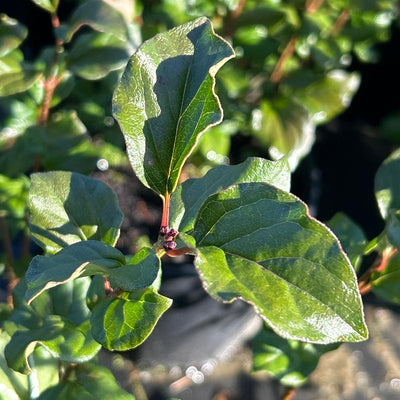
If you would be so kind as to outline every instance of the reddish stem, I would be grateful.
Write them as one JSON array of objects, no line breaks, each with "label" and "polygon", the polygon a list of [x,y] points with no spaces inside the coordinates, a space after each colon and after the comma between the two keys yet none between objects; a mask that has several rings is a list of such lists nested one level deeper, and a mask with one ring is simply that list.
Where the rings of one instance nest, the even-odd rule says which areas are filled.
[{"label": "reddish stem", "polygon": [[370,281],[371,277],[374,272],[383,272],[386,268],[391,258],[398,253],[398,249],[394,248],[383,252],[379,260],[376,262],[360,277],[359,282],[359,290],[361,295],[364,295],[369,292],[372,288]]},{"label": "reddish stem", "polygon": [[290,400],[294,398],[296,393],[295,392],[295,388],[293,387],[288,387],[284,394],[282,398],[282,400]]},{"label": "reddish stem", "polygon": [[164,197],[163,200],[163,210],[161,224],[161,228],[165,228],[168,227],[169,221],[170,200],[170,196],[168,192],[166,192]]},{"label": "reddish stem", "polygon": [[336,20],[331,32],[332,36],[336,36],[341,30],[344,26],[350,17],[350,14],[348,10],[343,10]]},{"label": "reddish stem", "polygon": [[306,4],[306,9],[307,13],[312,14],[316,12],[320,7],[323,4],[324,0],[308,0]]},{"label": "reddish stem", "polygon": [[187,254],[191,253],[194,250],[188,247],[182,247],[182,248],[170,250],[166,250],[166,254],[171,257],[176,257]]},{"label": "reddish stem", "polygon": [[290,58],[293,54],[295,50],[296,40],[297,42],[297,37],[293,36],[290,40],[286,46],[279,59],[276,65],[275,66],[270,78],[271,83],[279,83],[281,80],[283,76],[283,70],[286,63]]},{"label": "reddish stem", "polygon": [[242,14],[246,1],[247,0],[239,0],[237,7],[233,10],[230,16],[231,20],[235,20]]},{"label": "reddish stem", "polygon": [[42,126],[46,126],[47,124],[49,113],[51,101],[54,93],[54,91],[58,84],[60,80],[59,78],[54,77],[50,77],[49,79],[44,82],[44,87],[45,93],[38,120],[38,124]]}]

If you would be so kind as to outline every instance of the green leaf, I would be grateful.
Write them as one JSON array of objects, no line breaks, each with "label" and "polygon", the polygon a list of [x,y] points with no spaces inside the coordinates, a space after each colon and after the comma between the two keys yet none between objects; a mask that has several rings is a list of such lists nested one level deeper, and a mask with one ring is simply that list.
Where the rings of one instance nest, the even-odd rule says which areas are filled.
[{"label": "green leaf", "polygon": [[[44,146],[41,154],[42,164],[45,169],[50,170],[66,170],[70,171],[88,173],[92,171],[98,158],[93,144],[85,126],[79,118],[76,111],[62,110],[51,115],[47,124],[42,133]],[[80,151],[86,146],[88,147],[88,151]]]},{"label": "green leaf", "polygon": [[150,286],[155,281],[160,270],[161,264],[160,260],[152,249],[148,248],[142,248],[130,261],[127,265],[110,271],[109,276],[110,283],[113,288],[118,287],[126,291],[131,291],[137,289],[141,289]]},{"label": "green leaf", "polygon": [[95,80],[103,78],[112,71],[120,69],[125,66],[129,58],[129,53],[125,42],[119,39],[111,33],[100,33],[94,32],[82,35],[77,39],[67,57],[67,63],[70,69],[77,75],[82,78],[90,80]]},{"label": "green leaf", "polygon": [[111,33],[119,39],[123,41],[127,39],[128,34],[126,22],[120,13],[113,7],[103,0],[89,0],[80,5],[73,13],[69,22],[65,36],[66,42],[69,42],[77,31],[83,26],[87,25],[97,31]]},{"label": "green leaf", "polygon": [[7,56],[0,58],[0,97],[4,96],[8,96],[28,90],[37,80],[40,76],[40,73],[27,67],[25,69],[20,63],[20,62],[13,57],[13,53],[7,54]]},{"label": "green leaf", "polygon": [[400,255],[398,254],[391,258],[387,266],[384,271],[380,272],[374,273],[371,278],[372,289],[373,293],[387,302],[396,304],[400,305]]},{"label": "green leaf", "polygon": [[114,400],[135,400],[133,396],[120,388],[114,377],[107,368],[97,365],[89,363],[85,363],[74,368],[75,380],[70,379],[62,382],[57,385],[50,388],[39,396],[38,400],[69,400],[73,399],[86,400],[113,399]]},{"label": "green leaf", "polygon": [[106,276],[109,274],[109,269],[119,267],[125,263],[125,258],[120,251],[104,243],[91,240],[89,241],[79,242],[69,246],[52,256],[35,256],[32,260],[26,273],[27,291],[25,296],[28,304],[44,291],[55,286],[59,285],[78,278],[82,276],[88,276],[98,274]]},{"label": "green leaf", "polygon": [[12,337],[5,349],[5,356],[9,367],[21,373],[27,374],[32,371],[28,362],[28,357],[33,351],[37,344],[43,345],[53,356],[58,358],[63,361],[76,363],[77,362],[86,362],[95,356],[101,347],[96,341],[94,341],[90,332],[90,322],[87,321],[77,327],[68,321],[57,315],[49,315],[44,322],[42,327],[35,330],[18,331]]},{"label": "green leaf", "polygon": [[92,327],[92,334],[95,339],[105,347],[110,350],[117,350],[122,351],[131,349],[141,344],[152,332],[160,316],[172,305],[172,301],[150,289],[129,293],[124,292],[119,298],[109,298],[98,303],[93,310],[91,319]]},{"label": "green leaf", "polygon": [[309,216],[306,205],[294,196],[264,183],[237,184],[209,198],[199,211],[192,234],[196,240],[199,252],[195,262],[206,289],[212,296],[229,302],[239,298],[251,303],[274,331],[285,338],[325,344],[341,341],[363,341],[369,336],[364,321],[362,304],[354,269],[341,249],[338,241],[325,226]]},{"label": "green leaf", "polygon": [[392,215],[387,224],[387,237],[390,243],[398,249],[400,250],[400,211],[396,212],[392,212]]},{"label": "green leaf", "polygon": [[262,100],[260,108],[253,111],[252,120],[253,133],[260,141],[263,145],[270,146],[269,150],[270,154],[274,159],[278,159],[286,154],[291,170],[295,169],[302,158],[309,153],[314,142],[315,138],[315,127],[309,112],[305,107],[289,98],[282,98],[275,101]]},{"label": "green leaf", "polygon": [[11,179],[4,175],[0,175],[0,216],[10,216],[21,219],[25,217],[26,211],[26,203],[29,186],[29,180],[26,176],[22,175],[15,179]]},{"label": "green leaf", "polygon": [[215,34],[209,20],[205,18],[200,18],[158,35],[145,42],[131,58],[114,94],[113,101],[113,112],[124,134],[131,164],[137,175],[144,184],[163,196],[167,193],[172,193],[176,187],[183,164],[194,148],[200,135],[208,128],[222,122],[222,109],[214,91],[215,75],[222,65],[233,56],[233,50],[227,42]]},{"label": "green leaf", "polygon": [[210,196],[225,189],[234,184],[254,182],[266,182],[279,188],[286,191],[290,191],[290,169],[286,159],[282,159],[276,162],[270,161],[260,158],[249,158],[241,164],[233,166],[228,166],[224,165],[213,168],[202,178],[188,180],[178,187],[171,197],[170,214],[170,226],[180,231],[187,232],[193,228],[194,221],[197,214],[205,200]]},{"label": "green leaf", "polygon": [[[48,291],[49,297],[50,309],[52,314],[60,315],[66,318],[75,325],[78,326],[88,319],[89,319],[90,313],[89,309],[86,303],[86,297],[92,280],[88,277],[82,277],[82,278],[67,282],[64,284],[54,287]],[[103,293],[104,291],[104,281],[102,278],[103,284]],[[50,313],[48,309],[46,313]]]},{"label": "green leaf", "polygon": [[42,8],[51,13],[53,13],[57,10],[58,6],[59,0],[32,0],[35,4]]},{"label": "green leaf", "polygon": [[29,399],[28,381],[26,377],[17,373],[13,370],[8,367],[4,355],[4,349],[6,345],[10,339],[9,335],[4,331],[0,330],[0,379],[1,385],[0,400],[13,400],[20,399],[22,400]]},{"label": "green leaf", "polygon": [[291,340],[287,340],[280,337],[265,326],[257,335],[253,341],[253,371],[266,371],[274,377],[278,379],[282,385],[291,386],[299,386],[304,384],[311,373],[316,368],[320,358],[326,352],[336,349],[339,345],[319,345]]},{"label": "green leaf", "polygon": [[350,104],[351,100],[358,89],[360,82],[360,78],[359,74],[355,72],[351,73],[341,70],[335,70],[329,72],[324,78],[316,81],[310,85],[303,89],[295,90],[293,94],[297,101],[309,110],[315,123],[318,124],[326,123],[347,108]]},{"label": "green leaf", "polygon": [[119,227],[123,217],[118,205],[117,199],[113,191],[103,182],[75,173],[60,171],[39,173],[31,175],[32,183],[28,198],[28,205],[31,213],[30,224],[31,233],[36,243],[50,253],[54,253],[71,244],[84,240],[100,240],[114,246],[119,236]]},{"label": "green leaf", "polygon": [[16,20],[9,17],[5,14],[0,14],[0,57],[4,57],[9,53],[17,48],[26,37],[28,32],[25,26],[21,24]]},{"label": "green leaf", "polygon": [[336,213],[330,220],[326,222],[327,226],[332,229],[333,233],[339,238],[344,250],[349,257],[356,271],[359,269],[364,250],[367,244],[367,240],[361,228],[351,219],[345,213]]},{"label": "green leaf", "polygon": [[388,219],[392,210],[400,210],[400,187],[399,183],[400,169],[400,149],[398,149],[387,158],[379,168],[375,177],[375,193],[381,215],[384,219]]}]

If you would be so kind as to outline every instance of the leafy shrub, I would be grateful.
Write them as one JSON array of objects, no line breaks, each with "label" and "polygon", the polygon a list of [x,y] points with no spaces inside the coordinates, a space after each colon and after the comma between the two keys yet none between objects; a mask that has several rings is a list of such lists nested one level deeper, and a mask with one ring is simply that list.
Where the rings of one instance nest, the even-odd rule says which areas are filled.
[{"label": "leafy shrub", "polygon": [[[340,213],[325,225],[310,216],[307,206],[289,191],[291,171],[313,145],[315,125],[330,120],[347,106],[358,85],[358,75],[338,69],[352,50],[362,59],[371,60],[370,44],[387,37],[388,25],[394,15],[394,2],[382,2],[367,10],[364,4],[312,1],[302,4],[242,2],[230,13],[229,2],[202,2],[192,10],[183,2],[171,23],[184,24],[150,38],[139,47],[137,16],[128,3],[90,0],[76,7],[67,24],[60,24],[57,15],[58,1],[34,0],[50,13],[57,40],[53,49],[45,51],[33,65],[25,62],[18,47],[27,34],[25,27],[6,16],[2,16],[0,90],[7,128],[1,134],[2,191],[0,196],[2,237],[4,243],[6,271],[11,284],[21,277],[8,304],[1,303],[1,377],[10,397],[52,399],[114,396],[123,399],[133,397],[120,389],[109,371],[99,365],[96,356],[102,346],[110,350],[129,350],[144,342],[172,301],[159,293],[162,256],[191,255],[208,294],[227,303],[240,298],[252,305],[266,323],[254,342],[254,370],[266,369],[288,386],[302,385],[322,354],[337,347],[335,343],[364,341],[368,336],[360,295],[372,290],[387,301],[399,303],[400,194],[398,184],[400,152],[396,152],[383,163],[376,176],[376,197],[386,226],[382,234],[368,243],[360,227]],[[115,194],[106,184],[81,174],[91,172],[99,159],[114,157],[115,165],[125,162],[117,144],[104,141],[117,126],[95,126],[98,116],[109,122],[105,108],[115,84],[112,109],[125,138],[128,159],[141,182],[163,198],[163,212],[158,240],[150,247],[143,247],[134,255],[125,255],[114,247],[119,236],[122,217]],[[253,157],[239,164],[214,166],[204,176],[181,181],[182,168],[190,156],[209,155],[208,143],[226,139],[226,133],[249,132],[267,146],[277,162]],[[45,253],[31,259],[28,269],[18,268],[11,246],[12,236],[26,228],[26,203],[29,209],[29,230],[33,240]],[[172,17],[171,2],[165,1],[142,13],[150,12],[148,25],[142,26],[145,36],[159,30]],[[356,279],[363,256],[377,251],[377,261]],[[211,20],[196,14],[209,14],[240,53],[235,62],[233,46],[215,33]],[[105,96],[95,93],[86,81],[103,79]],[[93,141],[83,121],[102,133]],[[217,97],[215,76],[221,68],[220,83]],[[223,122],[222,102],[228,109],[228,119]],[[261,45],[269,49],[267,55],[256,51]],[[28,195],[29,182],[25,174],[33,171]],[[121,77],[118,72],[130,59]],[[29,254],[18,260],[24,265]],[[78,32],[83,25],[91,30]],[[74,103],[77,110],[67,108]]]}]

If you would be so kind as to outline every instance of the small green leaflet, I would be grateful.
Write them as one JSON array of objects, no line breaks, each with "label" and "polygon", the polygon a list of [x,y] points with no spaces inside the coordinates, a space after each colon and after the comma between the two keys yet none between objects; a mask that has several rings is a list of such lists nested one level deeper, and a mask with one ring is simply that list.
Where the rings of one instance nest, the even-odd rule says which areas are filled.
[{"label": "small green leaflet", "polygon": [[69,42],[77,31],[82,27],[86,25],[97,31],[111,33],[119,39],[123,41],[127,40],[128,34],[127,25],[124,19],[120,13],[106,1],[102,0],[89,0],[80,5],[73,13],[67,26],[60,26],[66,31],[62,33],[66,42]]},{"label": "small green leaflet", "polygon": [[196,241],[198,253],[195,262],[206,289],[213,296],[228,302],[241,298],[253,305],[275,332],[286,338],[324,344],[340,341],[361,341],[367,338],[368,334],[364,319],[361,299],[354,270],[335,237],[325,226],[309,216],[306,205],[294,196],[279,189],[264,183],[243,183],[229,188],[208,198],[199,211],[192,234]]},{"label": "small green leaflet", "polygon": [[356,271],[359,269],[361,262],[363,253],[367,243],[367,240],[361,228],[344,213],[336,213],[326,224],[339,239],[345,251],[349,257]]},{"label": "small green leaflet", "polygon": [[252,118],[253,135],[258,138],[261,143],[269,147],[269,151],[272,158],[278,159],[285,155],[288,157],[288,161],[292,171],[296,168],[299,162],[310,150],[315,140],[315,126],[312,120],[310,112],[300,103],[290,98],[281,98],[273,101],[265,100],[261,102],[260,108],[253,111]]},{"label": "small green leaflet", "polygon": [[53,13],[57,10],[59,2],[59,0],[31,0],[40,7],[51,13]]},{"label": "small green leaflet", "polygon": [[139,291],[135,291],[130,293],[124,292],[119,298],[109,298],[101,301],[93,308],[91,320],[93,337],[106,348],[110,350],[117,350],[122,351],[131,349],[141,344],[151,333],[160,317],[172,304],[171,300],[159,294],[153,289],[146,289]]},{"label": "small green leaflet", "polygon": [[123,216],[119,208],[117,199],[113,191],[105,183],[77,173],[58,171],[52,172],[31,174],[32,183],[28,199],[28,205],[31,213],[30,224],[31,233],[36,243],[49,253],[54,253],[67,246],[80,241],[90,240],[100,240],[112,246],[116,243],[119,236],[119,229]]},{"label": "small green leaflet", "polygon": [[200,18],[160,34],[143,43],[130,60],[114,94],[113,101],[113,113],[119,123],[125,138],[129,158],[133,168],[139,178],[144,184],[163,196],[175,190],[183,164],[195,146],[199,137],[206,129],[221,122],[223,113],[219,100],[214,91],[216,73],[234,54],[231,46],[214,32],[210,21],[205,18]]},{"label": "small green leaflet", "polygon": [[253,350],[253,371],[266,371],[280,381],[282,385],[296,387],[304,384],[311,373],[317,366],[320,358],[324,353],[336,349],[339,345],[319,345],[281,338],[265,326],[264,326],[254,339],[252,344]]},{"label": "small green leaflet", "polygon": [[106,368],[102,366],[90,363],[85,363],[74,368],[75,380],[66,380],[56,385],[51,387],[40,395],[38,400],[70,400],[74,399],[85,400],[97,400],[101,399],[124,400],[135,400],[134,396],[121,389],[111,372]]},{"label": "small green leaflet", "polygon": [[9,17],[5,14],[0,14],[0,57],[4,57],[9,53],[17,48],[26,37],[28,32],[25,26],[21,24],[16,20]]},{"label": "small green leaflet", "polygon": [[88,276],[97,274],[108,275],[109,268],[117,268],[125,263],[125,258],[120,251],[104,243],[96,241],[86,241],[84,242],[79,242],[67,247],[56,254],[52,256],[35,256],[31,262],[27,271],[26,276],[27,286],[26,299],[29,303],[42,293],[43,291],[71,280],[77,279],[81,276]]},{"label": "small green leaflet", "polygon": [[286,159],[282,159],[276,162],[267,160],[260,158],[249,158],[241,164],[231,166],[223,165],[213,168],[202,178],[188,180],[178,187],[171,197],[170,216],[170,225],[178,230],[182,232],[186,232],[193,228],[194,221],[199,210],[206,199],[210,196],[234,184],[252,182],[266,182],[279,188],[286,191],[290,191],[290,169]]},{"label": "small green leaflet", "polygon": [[389,218],[391,210],[400,210],[400,186],[399,182],[400,170],[400,149],[398,149],[387,158],[379,168],[375,177],[375,192],[380,212],[382,216],[385,220]]},{"label": "small green leaflet", "polygon": [[29,304],[44,291],[51,288],[68,282],[83,276],[100,275],[109,277],[112,286],[121,288],[125,290],[133,290],[150,286],[156,278],[160,268],[160,260],[152,249],[145,248],[138,252],[128,265],[125,265],[125,258],[120,251],[104,243],[96,241],[86,241],[76,243],[64,249],[52,256],[37,256],[33,258],[26,273],[27,289],[25,297]]},{"label": "small green leaflet", "polygon": [[28,361],[28,357],[32,352],[37,344],[43,345],[53,356],[58,358],[63,361],[72,362],[84,362],[89,360],[95,356],[101,347],[96,341],[94,341],[90,332],[90,322],[86,321],[77,327],[65,319],[57,315],[49,315],[43,323],[42,327],[32,330],[25,330],[17,331],[12,337],[5,349],[5,356],[9,367],[21,373],[30,373],[30,367]]},{"label": "small green leaflet", "polygon": [[391,258],[388,265],[384,271],[380,272],[374,273],[371,278],[372,290],[374,294],[386,301],[390,303],[396,304],[400,304],[400,255],[398,254]]}]

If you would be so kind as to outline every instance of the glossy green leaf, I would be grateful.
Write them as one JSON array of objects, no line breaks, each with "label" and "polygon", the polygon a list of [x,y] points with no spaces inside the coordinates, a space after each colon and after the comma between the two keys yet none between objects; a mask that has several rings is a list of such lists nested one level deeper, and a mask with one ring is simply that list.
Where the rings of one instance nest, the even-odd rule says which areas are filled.
[{"label": "glossy green leaf", "polygon": [[375,192],[380,212],[384,219],[387,219],[390,215],[391,210],[400,210],[400,187],[399,183],[400,169],[400,149],[398,149],[387,158],[379,168],[375,177]]},{"label": "glossy green leaf", "polygon": [[26,27],[21,24],[16,20],[9,17],[5,14],[0,14],[0,58],[5,56],[12,51],[17,48],[26,37],[28,33]]},{"label": "glossy green leaf", "polygon": [[67,57],[67,63],[70,69],[77,75],[82,78],[90,80],[95,80],[103,78],[112,71],[120,69],[126,65],[130,55],[126,43],[110,33],[100,33],[94,32],[82,35],[77,39]]},{"label": "glossy green leaf", "polygon": [[71,40],[73,36],[81,27],[86,25],[97,31],[111,33],[119,39],[123,41],[127,39],[128,32],[126,22],[120,13],[113,7],[103,0],[89,0],[80,5],[73,13],[69,22],[65,38],[68,43]]},{"label": "glossy green leaf", "polygon": [[202,178],[188,180],[178,187],[171,197],[170,216],[170,226],[180,231],[186,232],[193,228],[194,221],[197,214],[205,200],[210,196],[225,189],[234,184],[254,182],[266,182],[279,188],[286,191],[290,191],[290,169],[286,159],[283,159],[275,162],[266,160],[261,158],[249,158],[241,164],[230,166],[223,165],[213,168]]},{"label": "glossy green leaf", "polygon": [[109,298],[98,303],[93,310],[91,319],[92,327],[92,334],[95,339],[105,347],[110,350],[117,350],[122,351],[131,349],[141,344],[151,333],[160,317],[172,305],[172,301],[150,289],[128,293],[123,293],[119,298]]},{"label": "glossy green leaf", "polygon": [[198,255],[195,262],[206,289],[213,296],[228,302],[240,298],[252,304],[273,330],[281,336],[289,339],[304,340],[316,343],[330,343],[340,341],[362,341],[368,337],[363,314],[363,310],[354,269],[343,252],[337,240],[325,226],[309,216],[306,205],[294,196],[262,182],[236,185],[208,198],[198,213],[193,232],[198,248]]},{"label": "glossy green leaf", "polygon": [[111,270],[109,274],[109,279],[112,287],[118,287],[126,291],[131,291],[137,289],[141,289],[150,286],[155,281],[160,270],[161,264],[160,260],[152,249],[148,248],[142,248],[125,266]]},{"label": "glossy green leaf", "polygon": [[54,13],[57,9],[58,8],[59,0],[32,0],[35,4],[51,13]]},{"label": "glossy green leaf", "polygon": [[360,265],[363,253],[367,243],[367,240],[361,228],[351,219],[345,213],[336,213],[326,224],[339,239],[345,252],[346,252],[357,272]]},{"label": "glossy green leaf", "polygon": [[5,349],[5,356],[9,367],[21,373],[30,373],[31,369],[28,361],[28,357],[32,352],[37,344],[43,345],[53,356],[58,358],[63,361],[72,362],[86,362],[95,356],[100,349],[100,345],[94,341],[90,332],[90,322],[87,321],[77,327],[68,321],[57,315],[49,315],[44,322],[42,327],[35,330],[18,331],[12,337]]},{"label": "glossy green leaf", "polygon": [[40,76],[40,73],[32,69],[28,68],[23,68],[19,61],[18,61],[13,57],[13,53],[7,54],[7,56],[0,58],[0,97],[4,96],[8,96],[28,90],[37,80]]},{"label": "glossy green leaf", "polygon": [[387,302],[396,304],[400,305],[400,255],[398,254],[391,258],[387,266],[384,271],[373,274],[371,278],[372,289],[373,293]]},{"label": "glossy green leaf", "polygon": [[[92,280],[88,277],[80,277],[82,278],[66,282],[66,283],[52,288],[47,292],[49,296],[49,308],[46,313],[52,312],[52,314],[61,315],[77,326],[81,324],[88,319],[90,315],[90,311],[86,303],[86,297]],[[103,287],[103,293],[104,291],[104,281],[102,277]]]},{"label": "glossy green leaf", "polygon": [[253,341],[253,371],[266,371],[274,377],[278,379],[283,385],[296,387],[304,384],[311,373],[316,368],[320,358],[326,352],[336,349],[338,345],[319,345],[291,340],[287,340],[282,338],[266,327],[264,327],[257,335]]},{"label": "glossy green leaf", "polygon": [[35,256],[32,260],[26,273],[27,291],[25,296],[28,304],[45,290],[78,278],[81,276],[88,276],[98,274],[106,276],[109,274],[109,269],[119,267],[125,263],[125,259],[120,251],[104,243],[91,240],[90,241],[78,242],[71,245],[60,251],[56,255],[50,256]]},{"label": "glossy green leaf", "polygon": [[28,205],[31,213],[30,224],[31,233],[35,242],[48,252],[53,253],[71,244],[89,239],[102,241],[113,246],[119,237],[119,229],[122,219],[122,214],[119,208],[117,199],[113,191],[103,182],[75,173],[61,171],[32,174],[32,183],[28,199]]},{"label": "glossy green leaf", "polygon": [[315,123],[318,124],[324,123],[332,119],[348,107],[354,95],[358,89],[360,82],[360,76],[357,72],[349,73],[343,70],[335,70],[329,72],[323,79],[315,81],[310,85],[302,89],[295,90],[293,94],[300,104],[306,107],[310,112]]},{"label": "glossy green leaf", "polygon": [[114,399],[112,400],[135,400],[134,396],[121,389],[110,371],[106,368],[95,364],[86,363],[75,367],[74,370],[75,380],[70,379],[62,382],[57,385],[50,388],[39,396],[37,400],[70,400],[74,399],[85,400]]},{"label": "glossy green leaf", "polygon": [[391,215],[388,220],[386,227],[386,232],[387,238],[392,245],[396,247],[400,250],[400,210],[396,212],[392,211]]},{"label": "glossy green leaf", "polygon": [[145,42],[131,58],[114,94],[113,103],[113,112],[124,134],[127,146],[127,150],[132,166],[140,180],[146,185],[161,195],[173,192],[177,184],[182,166],[194,148],[199,137],[206,129],[221,122],[222,118],[222,109],[214,91],[215,75],[222,65],[233,56],[233,51],[229,44],[215,34],[209,20],[205,18],[200,18],[158,35]]},{"label": "glossy green leaf", "polygon": [[17,373],[13,370],[9,368],[6,362],[4,355],[4,349],[10,338],[7,332],[0,330],[0,381],[1,385],[0,398],[2,400],[16,400],[18,399],[25,400],[29,399],[29,395],[28,382],[27,377]]},{"label": "glossy green leaf", "polygon": [[315,127],[310,114],[308,110],[300,104],[288,98],[282,98],[276,101],[263,100],[259,109],[253,110],[252,121],[253,134],[260,140],[263,145],[270,146],[269,150],[270,154],[274,159],[278,159],[286,155],[292,170],[294,170],[302,158],[310,151],[315,139]]}]

